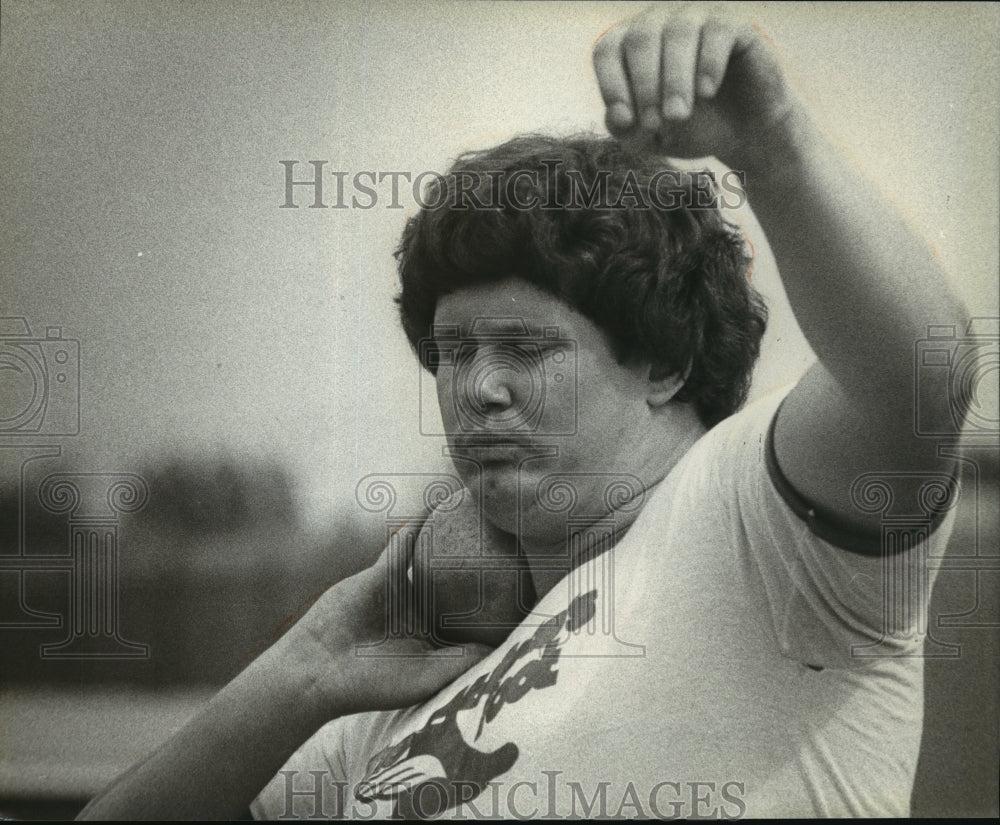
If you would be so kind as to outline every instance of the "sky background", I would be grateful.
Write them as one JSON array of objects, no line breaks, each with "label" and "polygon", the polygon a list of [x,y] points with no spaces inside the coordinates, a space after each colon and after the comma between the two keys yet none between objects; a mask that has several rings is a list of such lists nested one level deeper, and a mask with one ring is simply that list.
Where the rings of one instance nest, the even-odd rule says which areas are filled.
[{"label": "sky background", "polygon": [[[298,159],[297,176],[311,175],[308,160],[326,160],[328,172],[443,170],[463,150],[491,145],[519,132],[601,130],[602,108],[590,65],[590,46],[601,31],[639,8],[630,4],[403,3],[59,2],[4,0],[0,16],[0,316],[25,316],[36,334],[53,325],[81,343],[81,433],[61,441],[66,460],[85,470],[141,471],[151,458],[168,454],[274,457],[292,469],[309,522],[322,527],[353,502],[355,484],[368,473],[411,473],[444,466],[440,440],[419,436],[419,372],[396,320],[393,246],[415,203],[404,187],[400,209],[389,209],[386,185],[375,209],[308,209],[308,192],[298,189],[299,209],[284,209],[284,159]],[[801,89],[866,174],[877,181],[935,248],[974,315],[998,314],[998,7],[992,4],[750,4],[743,11],[771,35]],[[758,254],[754,281],[771,299],[773,320],[753,392],[759,394],[798,375],[812,357],[783,301],[776,271],[752,214],[739,210]]]}]

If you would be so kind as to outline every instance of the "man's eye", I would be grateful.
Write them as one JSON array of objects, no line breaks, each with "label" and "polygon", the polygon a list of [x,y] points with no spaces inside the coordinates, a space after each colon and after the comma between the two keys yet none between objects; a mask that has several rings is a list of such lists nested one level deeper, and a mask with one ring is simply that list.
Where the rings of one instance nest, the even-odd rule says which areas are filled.
[{"label": "man's eye", "polygon": [[537,343],[531,342],[510,342],[504,346],[506,350],[524,359],[541,359],[542,353]]},{"label": "man's eye", "polygon": [[567,348],[567,342],[559,340],[549,340],[539,344],[538,347],[542,357],[549,358],[559,353],[563,353]]},{"label": "man's eye", "polygon": [[454,356],[452,348],[448,347],[440,347],[436,345],[432,345],[427,348],[425,355],[428,367],[435,372],[442,367],[448,367],[453,364]]}]

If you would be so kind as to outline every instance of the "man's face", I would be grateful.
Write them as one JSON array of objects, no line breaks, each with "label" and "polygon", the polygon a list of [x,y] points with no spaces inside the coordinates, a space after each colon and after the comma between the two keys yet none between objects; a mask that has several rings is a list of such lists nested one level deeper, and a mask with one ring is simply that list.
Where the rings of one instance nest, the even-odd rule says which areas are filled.
[{"label": "man's face", "polygon": [[647,400],[649,392],[648,366],[619,364],[604,334],[594,324],[559,299],[521,279],[466,288],[440,298],[434,323],[440,358],[435,381],[444,428],[458,471],[474,495],[480,495],[484,516],[498,528],[542,544],[564,539],[568,519],[600,518],[611,510],[610,502],[627,500],[629,487],[641,496],[644,488],[656,481],[654,439],[663,439]]}]

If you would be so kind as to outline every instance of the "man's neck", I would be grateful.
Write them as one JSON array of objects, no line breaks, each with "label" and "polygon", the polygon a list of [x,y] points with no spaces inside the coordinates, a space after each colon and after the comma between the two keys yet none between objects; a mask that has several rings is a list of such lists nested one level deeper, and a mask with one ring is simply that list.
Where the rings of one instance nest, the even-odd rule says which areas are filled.
[{"label": "man's neck", "polygon": [[693,417],[677,429],[656,458],[640,469],[642,485],[637,497],[629,498],[617,503],[606,514],[578,526],[574,526],[558,539],[551,541],[522,537],[520,546],[530,569],[538,601],[573,569],[604,552],[611,550],[625,535],[643,510],[654,490],[667,476],[706,431],[700,421]]},{"label": "man's neck", "polygon": [[549,544],[537,544],[530,541],[522,542],[522,549],[527,559],[537,599],[540,600],[546,594],[572,570],[603,553],[611,550],[627,532],[639,513],[639,509],[630,513],[617,515],[613,514],[571,531],[567,539]]}]

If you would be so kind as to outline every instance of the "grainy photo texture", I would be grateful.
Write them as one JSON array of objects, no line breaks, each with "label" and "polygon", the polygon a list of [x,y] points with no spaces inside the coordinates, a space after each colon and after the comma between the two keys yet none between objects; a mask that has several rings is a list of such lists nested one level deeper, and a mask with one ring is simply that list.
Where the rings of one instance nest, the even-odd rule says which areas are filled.
[{"label": "grainy photo texture", "polygon": [[1000,623],[998,200],[998,7],[970,3],[480,3],[5,0],[0,12],[0,812],[9,818],[725,818],[997,814],[998,634]]}]

